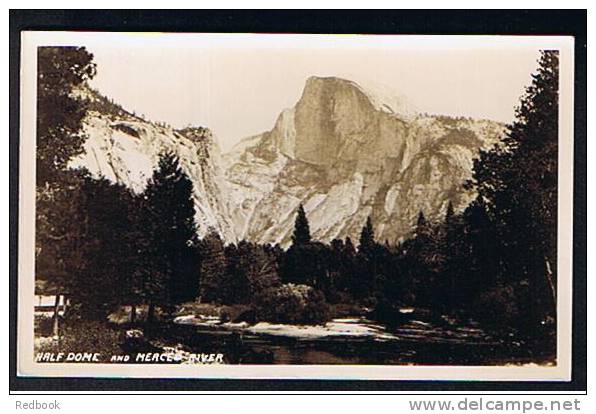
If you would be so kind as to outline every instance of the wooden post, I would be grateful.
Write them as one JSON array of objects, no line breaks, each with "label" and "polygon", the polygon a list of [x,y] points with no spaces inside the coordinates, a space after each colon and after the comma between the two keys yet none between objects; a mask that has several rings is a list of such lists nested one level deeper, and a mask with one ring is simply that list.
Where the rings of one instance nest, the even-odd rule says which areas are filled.
[{"label": "wooden post", "polygon": [[547,280],[550,288],[554,307],[555,307],[556,310],[557,298],[557,293],[552,271],[550,263],[547,256],[544,257],[545,263]]},{"label": "wooden post", "polygon": [[53,314],[53,325],[52,332],[54,337],[60,336],[59,335],[59,315],[60,299],[61,295],[59,292],[55,297],[54,311]]},{"label": "wooden post", "polygon": [[154,322],[155,304],[152,302],[150,302],[148,308],[147,321],[150,325],[151,324]]},{"label": "wooden post", "polygon": [[133,304],[131,306],[130,320],[131,324],[134,324],[136,321],[136,306],[137,305]]}]

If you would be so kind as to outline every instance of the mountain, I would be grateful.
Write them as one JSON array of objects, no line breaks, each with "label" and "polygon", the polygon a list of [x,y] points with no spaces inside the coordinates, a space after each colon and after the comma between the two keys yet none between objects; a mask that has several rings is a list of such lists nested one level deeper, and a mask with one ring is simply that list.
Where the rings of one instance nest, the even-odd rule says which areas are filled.
[{"label": "mountain", "polygon": [[193,183],[195,208],[196,212],[195,219],[200,237],[204,235],[212,228],[221,234],[226,241],[236,241],[235,230],[230,220],[231,215],[226,183],[219,148],[211,131],[205,127],[188,128],[176,130],[162,123],[150,122],[135,114],[130,113],[95,91],[86,88],[79,92],[90,104],[90,110],[84,122],[84,130],[88,137],[84,145],[85,153],[71,162],[73,168],[84,167],[96,176],[102,176],[113,181],[124,184],[138,193],[143,191],[157,164],[160,154],[167,151],[177,153],[181,167]]},{"label": "mountain", "polygon": [[377,240],[395,242],[410,232],[419,211],[423,211],[428,218],[439,220],[450,200],[459,210],[468,204],[474,194],[463,188],[463,184],[471,175],[472,163],[479,150],[495,144],[503,130],[503,125],[492,121],[424,115],[413,112],[403,100],[396,103],[374,94],[351,81],[333,77],[311,77],[307,81],[301,97],[294,107],[283,111],[270,131],[244,139],[224,157],[234,210],[232,218],[238,237],[265,243],[289,244],[295,213],[299,204],[304,204],[313,237],[321,241],[349,237],[356,240],[368,215],[372,216]]},{"label": "mountain", "polygon": [[355,242],[367,217],[371,215],[377,240],[394,242],[410,234],[419,210],[432,220],[440,220],[450,200],[458,210],[465,208],[475,194],[462,186],[471,175],[472,163],[479,150],[488,148],[497,142],[504,129],[504,125],[491,121],[420,114],[402,97],[335,77],[311,77],[306,82],[302,95],[294,107],[281,112],[271,130],[242,140],[228,153],[222,156],[212,131],[203,127],[176,129],[161,123],[151,122],[122,108],[97,92],[87,88],[80,92],[90,103],[90,110],[84,124],[88,137],[84,154],[72,162],[73,167],[85,167],[92,173],[124,184],[138,192],[143,191],[161,152],[173,150],[179,157],[182,168],[193,182],[197,222],[200,237],[213,227],[227,243],[245,239],[263,243],[279,243],[285,247],[289,245],[297,207],[303,203],[314,239],[327,242],[335,238],[351,237]]}]

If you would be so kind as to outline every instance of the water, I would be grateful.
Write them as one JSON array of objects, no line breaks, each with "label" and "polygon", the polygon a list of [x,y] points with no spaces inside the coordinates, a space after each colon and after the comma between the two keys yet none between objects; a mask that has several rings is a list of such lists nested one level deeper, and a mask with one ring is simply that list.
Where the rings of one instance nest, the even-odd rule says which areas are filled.
[{"label": "water", "polygon": [[153,342],[165,348],[188,353],[222,353],[226,364],[360,364],[383,365],[489,365],[520,364],[532,362],[545,363],[545,358],[530,357],[525,348],[520,342],[495,339],[474,323],[441,323],[410,319],[394,329],[389,328],[382,324],[359,317],[334,320],[323,326],[277,325],[262,323],[256,325],[221,323],[215,318],[196,318],[189,316],[180,318],[152,333]]}]

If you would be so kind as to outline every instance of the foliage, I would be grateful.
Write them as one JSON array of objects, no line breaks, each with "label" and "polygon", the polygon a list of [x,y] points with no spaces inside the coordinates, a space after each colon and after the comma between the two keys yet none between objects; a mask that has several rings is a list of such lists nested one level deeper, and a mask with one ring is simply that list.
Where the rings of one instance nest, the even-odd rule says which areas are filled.
[{"label": "foliage", "polygon": [[79,207],[81,200],[85,195],[79,190],[86,173],[66,171],[67,164],[73,157],[82,153],[85,136],[82,130],[82,122],[86,112],[86,104],[74,96],[74,89],[93,77],[95,73],[95,67],[92,61],[93,56],[83,48],[69,47],[39,47],[38,52],[36,164],[36,265],[37,277],[50,281],[52,291],[56,294],[66,292],[71,289],[73,280],[85,271],[84,255],[80,248],[83,240],[82,227],[84,220],[84,213]]},{"label": "foliage", "polygon": [[518,305],[518,299],[516,296],[516,291],[520,287],[516,287],[509,285],[497,285],[484,292],[481,292],[474,302],[474,314],[477,319],[488,324],[494,324],[498,321],[499,325],[512,326],[517,326],[521,314],[521,310]]},{"label": "foliage", "polygon": [[356,251],[349,236],[345,242],[339,239],[335,239],[331,241],[328,260],[329,274],[329,285],[332,287],[325,292],[327,300],[334,303],[350,300],[352,293],[352,287],[355,281],[355,269],[354,271]]},{"label": "foliage", "polygon": [[359,252],[366,254],[371,254],[374,249],[376,244],[374,232],[370,215],[367,219],[366,223],[362,229],[360,237]]},{"label": "foliage", "polygon": [[201,253],[200,272],[200,296],[202,301],[228,302],[234,292],[233,286],[228,278],[229,274],[226,268],[226,257],[224,251],[224,244],[218,233],[212,230],[208,233],[206,237],[200,241],[199,248]]},{"label": "foliage", "polygon": [[[174,154],[163,154],[144,194],[137,195],[104,179],[93,179],[84,171],[64,171],[68,160],[82,151],[81,123],[86,106],[73,97],[72,90],[95,74],[90,55],[81,48],[40,49],[39,107],[41,116],[38,138],[41,146],[37,192],[37,270],[51,281],[50,291],[69,294],[73,304],[71,313],[89,320],[105,318],[111,309],[146,303],[150,320],[157,306],[167,309],[184,302],[192,302],[197,313],[202,307],[228,321],[239,318],[286,323],[323,323],[329,319],[331,302],[335,313],[372,306],[374,318],[397,325],[402,322],[400,308],[405,305],[431,309],[442,314],[462,314],[498,328],[509,328],[531,335],[556,318],[556,252],[558,85],[558,54],[551,51],[543,51],[538,71],[521,102],[516,119],[501,144],[481,153],[468,186],[478,194],[469,206],[446,204],[443,217],[428,219],[421,210],[414,222],[410,237],[395,245],[377,243],[372,216],[363,225],[357,250],[351,240],[332,240],[329,245],[312,240],[307,215],[302,205],[297,209],[291,246],[286,252],[277,245],[261,245],[243,240],[227,246],[214,229],[199,241],[197,234],[192,184]],[[74,324],[64,337],[71,349],[92,340],[101,327],[97,325],[80,338],[73,338]],[[57,102],[65,104],[53,110],[49,107]],[[345,302],[355,305],[344,310]]]},{"label": "foliage", "polygon": [[86,213],[81,207],[85,202],[86,196],[81,190],[85,177],[84,173],[71,172],[62,174],[60,182],[49,183],[38,185],[36,193],[36,278],[47,281],[46,286],[46,293],[56,294],[68,294],[72,289],[73,284],[77,278],[84,274],[87,267],[86,255],[83,249],[85,242],[85,231]]},{"label": "foliage", "polygon": [[83,195],[78,205],[85,215],[82,229],[84,236],[78,250],[84,257],[84,272],[77,272],[73,278],[70,296],[74,304],[85,304],[81,310],[90,318],[103,318],[119,302],[136,302],[135,298],[130,297],[135,290],[134,281],[131,277],[133,270],[138,264],[135,260],[134,241],[130,234],[135,228],[134,218],[135,196],[122,185],[114,184],[105,179],[96,180],[86,177],[82,183],[80,189]]},{"label": "foliage", "polygon": [[289,283],[275,288],[271,288],[261,293],[257,301],[257,319],[274,322],[307,324],[312,323],[322,323],[327,321],[329,317],[329,307],[325,301],[324,296],[321,292],[307,285],[297,285]]},{"label": "foliage", "polygon": [[273,251],[269,250],[262,246],[244,241],[241,241],[237,246],[231,245],[226,248],[227,267],[226,271],[231,288],[231,292],[228,303],[253,303],[255,297],[265,290],[279,285],[279,280],[276,257]]},{"label": "foliage", "polygon": [[474,165],[474,175],[473,184],[486,204],[489,217],[494,227],[494,234],[501,243],[493,249],[493,255],[499,259],[499,278],[510,284],[528,284],[528,295],[522,299],[527,309],[523,316],[528,330],[536,329],[547,317],[554,317],[556,310],[556,255],[558,116],[558,88],[559,56],[557,51],[543,51],[539,60],[539,67],[526,91],[516,112],[516,119],[509,127],[502,145],[483,153]]},{"label": "foliage", "polygon": [[107,323],[103,322],[85,320],[66,324],[63,333],[58,341],[54,341],[43,344],[36,349],[36,352],[49,352],[56,353],[63,352],[66,356],[70,353],[100,353],[100,362],[109,362],[110,356],[115,355],[122,354],[122,348],[119,346],[124,342],[123,333],[110,327]]},{"label": "foliage", "polygon": [[148,255],[151,259],[149,263],[151,282],[154,286],[151,300],[168,306],[192,299],[198,294],[198,279],[196,275],[197,263],[195,214],[192,183],[180,167],[178,158],[174,154],[166,153],[160,157],[158,166],[149,182],[145,192],[147,218],[145,222],[150,239]]},{"label": "foliage", "polygon": [[302,204],[300,204],[298,210],[295,222],[294,233],[293,231],[292,239],[293,245],[300,245],[308,243],[311,241],[310,229],[306,215]]},{"label": "foliage", "polygon": [[73,157],[82,153],[85,136],[82,130],[82,122],[87,110],[85,103],[73,94],[74,89],[93,77],[96,72],[93,57],[84,47],[39,47],[38,52],[37,116],[37,163],[36,172],[38,185],[55,180],[56,174],[65,169],[68,163]]},{"label": "foliage", "polygon": [[307,243],[291,245],[284,256],[281,271],[282,281],[290,283],[305,284],[324,290],[329,288],[331,283],[328,266],[329,247],[322,243],[316,242],[311,242]]}]

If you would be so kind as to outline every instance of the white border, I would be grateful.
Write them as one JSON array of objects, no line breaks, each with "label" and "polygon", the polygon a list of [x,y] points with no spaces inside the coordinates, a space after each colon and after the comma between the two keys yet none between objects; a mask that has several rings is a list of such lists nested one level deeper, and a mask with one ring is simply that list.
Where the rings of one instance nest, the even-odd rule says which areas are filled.
[{"label": "white border", "polygon": [[[270,35],[240,34],[132,34],[77,32],[24,32],[22,36],[21,63],[20,197],[19,222],[19,274],[17,348],[17,371],[19,376],[134,378],[288,379],[431,380],[536,381],[569,381],[571,377],[572,224],[573,220],[572,198],[573,194],[573,38],[553,36],[449,36],[361,35]],[[560,50],[559,172],[558,273],[558,348],[557,365],[552,367],[532,366],[482,367],[478,366],[402,366],[354,365],[211,365],[188,366],[113,364],[36,364],[33,357],[33,315],[31,311],[34,294],[35,153],[36,48],[45,45],[92,45],[110,38],[115,44],[130,47],[145,47],[150,36],[152,45],[163,47],[181,46],[230,48],[247,47],[276,47],[335,48],[375,47],[412,48],[430,50],[450,48],[476,48],[500,50],[530,46]]]}]

